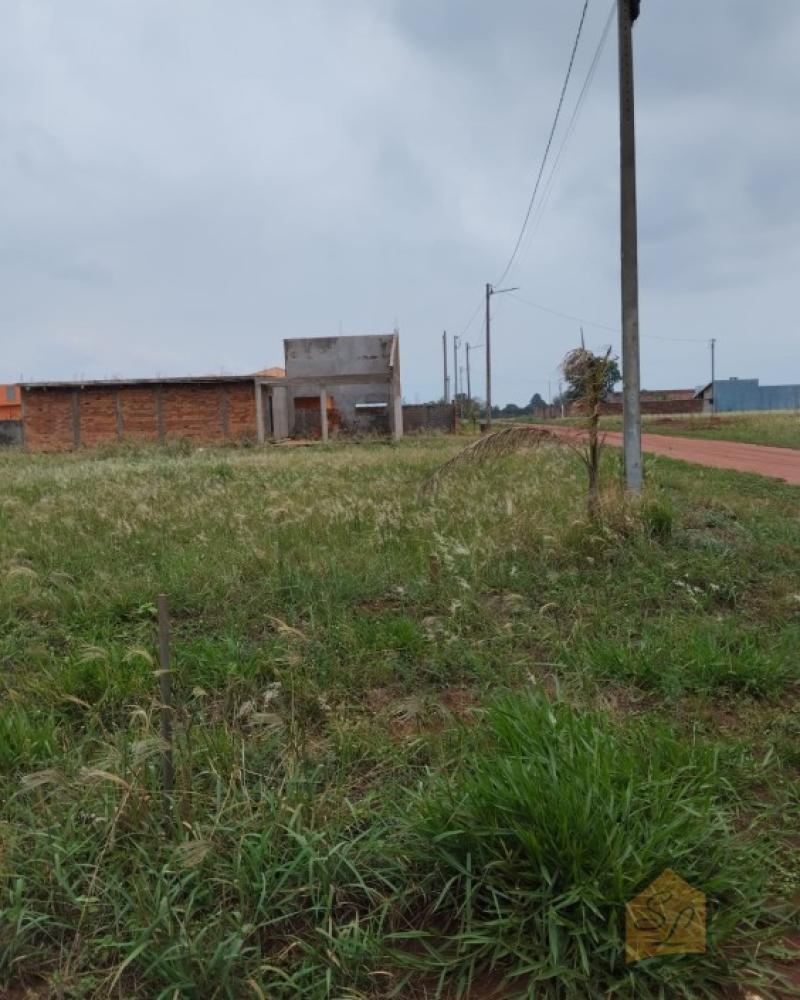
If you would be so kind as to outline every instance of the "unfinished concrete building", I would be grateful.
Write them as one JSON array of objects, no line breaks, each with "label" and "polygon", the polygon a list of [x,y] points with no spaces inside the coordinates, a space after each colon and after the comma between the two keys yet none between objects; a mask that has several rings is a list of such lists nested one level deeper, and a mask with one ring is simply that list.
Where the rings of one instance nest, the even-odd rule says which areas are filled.
[{"label": "unfinished concrete building", "polygon": [[63,451],[101,444],[134,440],[160,442],[176,438],[211,443],[279,440],[296,435],[326,439],[335,434],[390,434],[397,438],[403,433],[398,334],[382,336],[322,338],[284,341],[285,369],[271,368],[251,375],[147,379],[23,383],[21,387],[22,439],[28,451]]},{"label": "unfinished concrete building", "polygon": [[398,333],[388,335],[298,339],[284,340],[285,377],[256,376],[256,398],[258,441],[277,440],[292,436],[318,436],[325,440],[332,434],[388,434],[395,438],[402,436],[403,422]]}]

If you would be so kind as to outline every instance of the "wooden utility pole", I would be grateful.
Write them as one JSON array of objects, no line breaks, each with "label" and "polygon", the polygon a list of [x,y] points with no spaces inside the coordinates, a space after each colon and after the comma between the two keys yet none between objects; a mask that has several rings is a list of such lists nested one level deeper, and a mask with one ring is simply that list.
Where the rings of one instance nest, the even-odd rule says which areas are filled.
[{"label": "wooden utility pole", "polygon": [[449,403],[449,389],[448,366],[447,341],[447,335],[445,330],[442,337],[443,349],[443,399],[445,404]]},{"label": "wooden utility pole", "polygon": [[629,491],[639,492],[643,485],[641,437],[639,317],[638,292],[638,245],[633,52],[633,23],[639,15],[640,0],[617,0],[619,33],[620,150],[621,184],[621,271],[624,465],[626,486]]},{"label": "wooden utility pole", "polygon": [[486,427],[487,431],[491,431],[492,423],[492,401],[491,372],[491,305],[492,286],[488,282],[485,287],[485,336],[486,358]]}]

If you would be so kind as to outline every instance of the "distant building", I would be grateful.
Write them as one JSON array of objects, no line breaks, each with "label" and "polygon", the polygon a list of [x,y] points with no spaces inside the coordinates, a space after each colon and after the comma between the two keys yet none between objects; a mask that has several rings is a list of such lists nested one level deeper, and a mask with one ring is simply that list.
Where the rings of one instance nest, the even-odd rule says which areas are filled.
[{"label": "distant building", "polygon": [[22,415],[20,386],[13,384],[0,384],[0,446],[19,445],[22,441]]},{"label": "distant building", "polygon": [[[687,401],[695,399],[696,391],[689,387],[688,389],[669,389],[649,390],[643,389],[640,393],[640,401],[643,403],[651,403],[681,401]],[[622,404],[623,400],[623,393],[621,391],[609,393],[606,401],[612,404]]]},{"label": "distant building", "polygon": [[19,385],[13,384],[0,384],[0,421],[13,421],[21,419],[21,393]]},{"label": "distant building", "polygon": [[800,410],[800,385],[761,386],[758,379],[745,379],[732,378],[725,380],[717,380],[704,386],[695,392],[695,398],[702,402],[704,412],[729,412],[783,410]]},{"label": "distant building", "polygon": [[334,434],[382,433],[400,437],[403,429],[398,333],[378,336],[319,338],[284,341],[285,366],[252,374],[176,378],[23,383],[21,387],[22,437],[27,451],[59,451],[129,440],[161,442],[172,438],[208,442],[279,440],[294,436],[327,437]]},{"label": "distant building", "polygon": [[[701,401],[695,398],[696,394],[695,389],[676,389],[640,390],[640,407],[642,415],[650,415],[687,414],[701,411],[703,405]],[[601,404],[600,411],[603,415],[618,415],[623,413],[623,392],[611,392]]]},{"label": "distant building", "polygon": [[397,438],[404,434],[400,377],[399,334],[388,335],[295,339],[284,340],[285,374],[278,376],[260,375],[256,377],[257,432],[259,441],[297,436],[321,436],[326,439],[330,433],[385,433]]}]

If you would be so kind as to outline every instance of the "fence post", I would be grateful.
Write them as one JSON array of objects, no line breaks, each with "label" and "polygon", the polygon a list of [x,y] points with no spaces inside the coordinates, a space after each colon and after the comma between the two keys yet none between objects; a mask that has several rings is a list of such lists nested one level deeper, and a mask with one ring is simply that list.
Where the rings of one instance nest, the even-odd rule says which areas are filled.
[{"label": "fence post", "polygon": [[165,819],[169,827],[173,826],[172,807],[172,796],[175,780],[173,754],[171,671],[170,666],[170,626],[167,596],[161,593],[157,598],[158,617],[159,670],[160,712],[160,727],[163,744],[162,761],[162,773]]}]

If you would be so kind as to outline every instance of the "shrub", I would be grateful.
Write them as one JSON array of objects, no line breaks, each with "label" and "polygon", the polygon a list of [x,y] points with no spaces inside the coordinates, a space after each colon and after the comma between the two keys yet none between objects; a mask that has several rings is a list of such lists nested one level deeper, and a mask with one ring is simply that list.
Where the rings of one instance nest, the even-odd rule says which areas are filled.
[{"label": "shrub", "polygon": [[[744,847],[734,833],[725,799],[728,790],[714,751],[687,746],[666,729],[618,731],[604,717],[576,712],[565,705],[531,697],[500,702],[489,714],[491,740],[453,779],[437,778],[419,794],[414,828],[427,925],[445,924],[446,937],[421,931],[427,957],[421,962],[463,993],[477,974],[491,972],[512,986],[511,996],[580,998],[610,996],[644,998],[709,996],[719,984],[736,981],[749,953],[744,946],[766,914],[765,895],[753,846]],[[708,895],[712,913],[707,954],[653,959],[626,967],[624,948],[625,903],[668,867]]]}]

